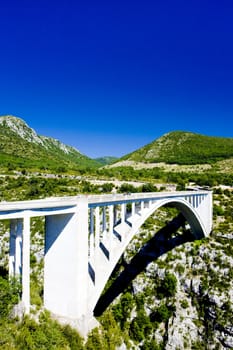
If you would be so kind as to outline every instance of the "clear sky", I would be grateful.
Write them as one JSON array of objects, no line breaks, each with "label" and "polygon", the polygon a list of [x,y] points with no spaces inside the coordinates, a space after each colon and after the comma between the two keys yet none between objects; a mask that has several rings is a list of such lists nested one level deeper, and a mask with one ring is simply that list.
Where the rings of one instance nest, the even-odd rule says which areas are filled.
[{"label": "clear sky", "polygon": [[168,132],[175,130],[190,131],[213,136],[233,137],[233,0],[140,0],[72,0],[0,0],[0,115],[11,114],[23,119],[41,135],[50,136],[76,148],[90,157],[109,155],[120,157],[143,146]]}]

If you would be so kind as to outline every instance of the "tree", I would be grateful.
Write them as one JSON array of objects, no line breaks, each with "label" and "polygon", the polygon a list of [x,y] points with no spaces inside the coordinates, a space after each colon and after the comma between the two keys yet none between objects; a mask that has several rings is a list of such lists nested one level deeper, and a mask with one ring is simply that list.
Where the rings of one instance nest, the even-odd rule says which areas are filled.
[{"label": "tree", "polygon": [[139,342],[146,338],[150,335],[152,329],[152,325],[149,318],[146,314],[144,308],[141,308],[138,312],[136,317],[135,317],[131,323],[130,328],[130,335],[132,338],[133,339]]},{"label": "tree", "polygon": [[142,192],[155,192],[157,191],[157,187],[155,186],[151,183],[146,183],[148,184],[143,184],[143,185],[141,189]]},{"label": "tree", "polygon": [[163,282],[162,280],[157,290],[158,294],[158,295],[161,299],[164,297],[171,297],[175,295],[176,294],[177,284],[177,280],[175,275],[170,273],[167,273],[165,276]]},{"label": "tree", "polygon": [[117,305],[113,306],[113,314],[116,321],[120,323],[121,329],[124,329],[124,326],[128,319],[133,308],[134,304],[133,296],[128,292],[126,292],[121,298],[119,303]]},{"label": "tree", "polygon": [[0,276],[0,320],[1,320],[8,317],[12,309],[12,308],[18,301],[19,300],[20,286],[17,280],[16,279],[12,279],[8,280]]}]

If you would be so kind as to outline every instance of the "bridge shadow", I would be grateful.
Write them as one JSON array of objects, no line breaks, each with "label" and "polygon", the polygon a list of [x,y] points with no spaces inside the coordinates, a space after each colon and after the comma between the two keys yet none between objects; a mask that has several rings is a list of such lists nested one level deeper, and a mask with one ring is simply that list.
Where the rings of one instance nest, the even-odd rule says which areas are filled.
[{"label": "bridge shadow", "polygon": [[[147,266],[153,261],[159,258],[160,256],[176,247],[185,243],[189,241],[193,241],[194,237],[189,230],[185,230],[185,224],[186,220],[182,214],[180,213],[165,226],[156,233],[140,250],[131,260],[129,264],[125,266],[125,268],[115,280],[112,284],[102,295],[99,300],[94,310],[94,315],[99,316],[103,313],[116,297],[124,291],[130,284],[134,280],[136,276],[146,269]],[[181,234],[176,234],[177,230],[182,227],[184,232]]]}]

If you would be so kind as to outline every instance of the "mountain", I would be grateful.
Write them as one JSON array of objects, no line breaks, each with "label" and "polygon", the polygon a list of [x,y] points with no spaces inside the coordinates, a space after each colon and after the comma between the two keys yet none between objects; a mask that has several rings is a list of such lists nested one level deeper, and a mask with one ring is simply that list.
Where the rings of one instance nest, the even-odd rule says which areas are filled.
[{"label": "mountain", "polygon": [[39,135],[21,119],[14,116],[7,115],[0,117],[0,158],[1,166],[9,166],[13,169],[18,167],[23,168],[31,168],[48,169],[52,170],[59,169],[64,171],[67,169],[77,169],[81,167],[96,167],[100,165],[97,162],[80,153],[77,149],[66,145],[56,139]]},{"label": "mountain", "polygon": [[82,154],[75,148],[64,144],[56,139],[39,135],[21,119],[14,116],[7,115],[5,116],[0,116],[0,163],[2,168],[15,169],[28,169],[47,170],[58,172],[69,170],[80,170],[80,168],[90,168],[108,165],[109,166],[129,165],[133,162],[141,163],[143,168],[146,164],[160,163],[185,165],[204,164],[214,164],[217,162],[222,161],[224,169],[228,168],[232,169],[233,157],[233,138],[212,137],[194,133],[181,131],[175,131],[168,133],[139,149],[119,159],[111,156],[92,159]]},{"label": "mountain", "polygon": [[139,149],[123,157],[118,161],[132,161],[148,163],[158,163],[163,162],[169,164],[178,164],[182,165],[214,163],[218,161],[228,159],[233,157],[233,138],[228,138],[207,136],[195,133],[180,131],[174,131],[169,133],[168,133]]},{"label": "mountain", "polygon": [[118,159],[117,157],[109,156],[102,156],[104,157],[95,158],[95,160],[103,166],[112,164],[113,163],[117,161]]}]

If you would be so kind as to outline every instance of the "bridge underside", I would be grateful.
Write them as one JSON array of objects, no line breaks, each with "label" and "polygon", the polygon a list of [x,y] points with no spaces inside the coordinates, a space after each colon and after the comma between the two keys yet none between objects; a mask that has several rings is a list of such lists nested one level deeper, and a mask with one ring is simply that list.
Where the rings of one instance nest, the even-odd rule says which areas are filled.
[{"label": "bridge underside", "polygon": [[[128,264],[124,265],[124,269],[118,276],[107,290],[100,297],[94,309],[94,316],[100,316],[119,294],[122,293],[139,274],[144,271],[149,264],[157,259],[162,255],[175,248],[187,242],[193,241],[195,239],[190,230],[185,227],[187,222],[184,216],[180,213],[162,228],[156,232],[152,238],[148,240],[135,255]],[[182,227],[182,233],[176,233]]]},{"label": "bridge underside", "polygon": [[128,245],[135,235],[138,234],[140,228],[147,219],[159,208],[168,205],[176,207],[181,213],[164,232],[168,234],[168,230],[176,228],[175,223],[181,226],[187,221],[190,227],[189,234],[187,234],[183,237],[170,242],[165,240],[165,235],[161,241],[161,236],[155,236],[155,240],[158,245],[160,250],[165,252],[162,244],[166,241],[167,245],[173,247],[173,243],[178,242],[184,242],[188,240],[200,239],[206,236],[204,225],[199,220],[197,215],[189,205],[182,200],[175,201],[165,200],[161,200],[149,205],[138,212],[136,210],[133,215],[126,217],[113,227],[113,237],[111,240],[111,246],[109,246],[109,239],[103,239],[99,245],[99,249],[96,249],[92,257],[89,258],[89,271],[91,278],[89,281],[89,306],[93,311],[109,278],[117,263],[126,249]]}]

